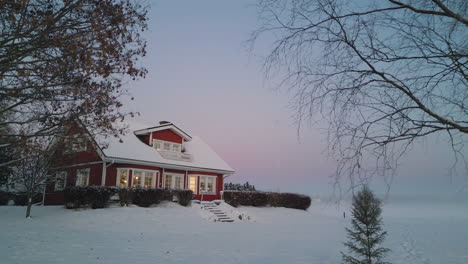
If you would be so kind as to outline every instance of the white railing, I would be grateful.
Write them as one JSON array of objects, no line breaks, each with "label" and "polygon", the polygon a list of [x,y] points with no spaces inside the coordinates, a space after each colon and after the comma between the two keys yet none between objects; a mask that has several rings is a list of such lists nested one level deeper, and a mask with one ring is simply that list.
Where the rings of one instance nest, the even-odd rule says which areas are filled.
[{"label": "white railing", "polygon": [[190,154],[179,152],[164,151],[160,150],[159,152],[163,158],[168,159],[180,161],[191,162],[193,161],[193,156]]}]

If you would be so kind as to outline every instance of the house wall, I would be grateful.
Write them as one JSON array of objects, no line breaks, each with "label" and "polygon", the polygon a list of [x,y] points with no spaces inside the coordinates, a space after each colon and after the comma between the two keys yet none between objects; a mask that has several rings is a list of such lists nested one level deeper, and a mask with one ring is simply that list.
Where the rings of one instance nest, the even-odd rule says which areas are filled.
[{"label": "house wall", "polygon": [[[89,185],[101,185],[102,173],[102,169],[103,163],[99,163],[95,164],[86,164],[78,166],[68,167],[56,169],[53,173],[59,171],[67,171],[66,186],[68,187],[76,185],[77,170],[89,168],[90,169],[89,180]],[[47,185],[46,190],[45,201],[45,205],[58,205],[63,204],[64,198],[63,191],[54,191],[55,186],[55,182],[53,181]]]},{"label": "house wall", "polygon": [[152,132],[152,138],[171,142],[176,143],[182,144],[183,142],[183,138],[171,130],[169,129],[165,129],[167,130],[164,130]]}]

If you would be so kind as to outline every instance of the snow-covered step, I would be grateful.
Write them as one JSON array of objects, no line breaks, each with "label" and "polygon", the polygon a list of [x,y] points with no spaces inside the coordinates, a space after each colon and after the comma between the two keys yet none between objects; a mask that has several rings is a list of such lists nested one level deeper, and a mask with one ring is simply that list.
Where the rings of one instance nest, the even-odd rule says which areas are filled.
[{"label": "snow-covered step", "polygon": [[218,207],[218,204],[211,202],[201,202],[201,209],[207,210],[208,211],[214,215],[215,217],[214,221],[217,222],[235,222],[233,221],[235,220],[228,216],[229,215]]}]

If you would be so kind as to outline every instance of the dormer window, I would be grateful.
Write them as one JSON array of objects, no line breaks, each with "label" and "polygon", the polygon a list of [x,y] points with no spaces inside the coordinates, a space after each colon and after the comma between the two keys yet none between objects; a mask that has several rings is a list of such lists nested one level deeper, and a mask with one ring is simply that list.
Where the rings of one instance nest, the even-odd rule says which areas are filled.
[{"label": "dormer window", "polygon": [[177,143],[170,142],[166,141],[153,139],[153,146],[156,150],[161,151],[180,152],[181,152],[181,144]]}]

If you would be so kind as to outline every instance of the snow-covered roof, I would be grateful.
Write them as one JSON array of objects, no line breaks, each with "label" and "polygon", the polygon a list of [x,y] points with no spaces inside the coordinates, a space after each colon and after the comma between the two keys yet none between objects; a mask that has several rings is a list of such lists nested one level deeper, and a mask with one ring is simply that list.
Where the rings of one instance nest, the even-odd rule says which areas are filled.
[{"label": "snow-covered roof", "polygon": [[180,169],[192,171],[198,170],[207,171],[219,171],[223,173],[233,173],[234,171],[223,159],[200,138],[196,136],[192,136],[190,142],[184,142],[185,154],[191,155],[191,161],[184,161],[165,158],[154,148],[144,143],[133,132],[129,132],[120,138],[111,138],[96,140],[100,143],[108,145],[101,150],[105,156],[106,161],[125,162],[140,164],[145,164],[168,168]]}]

